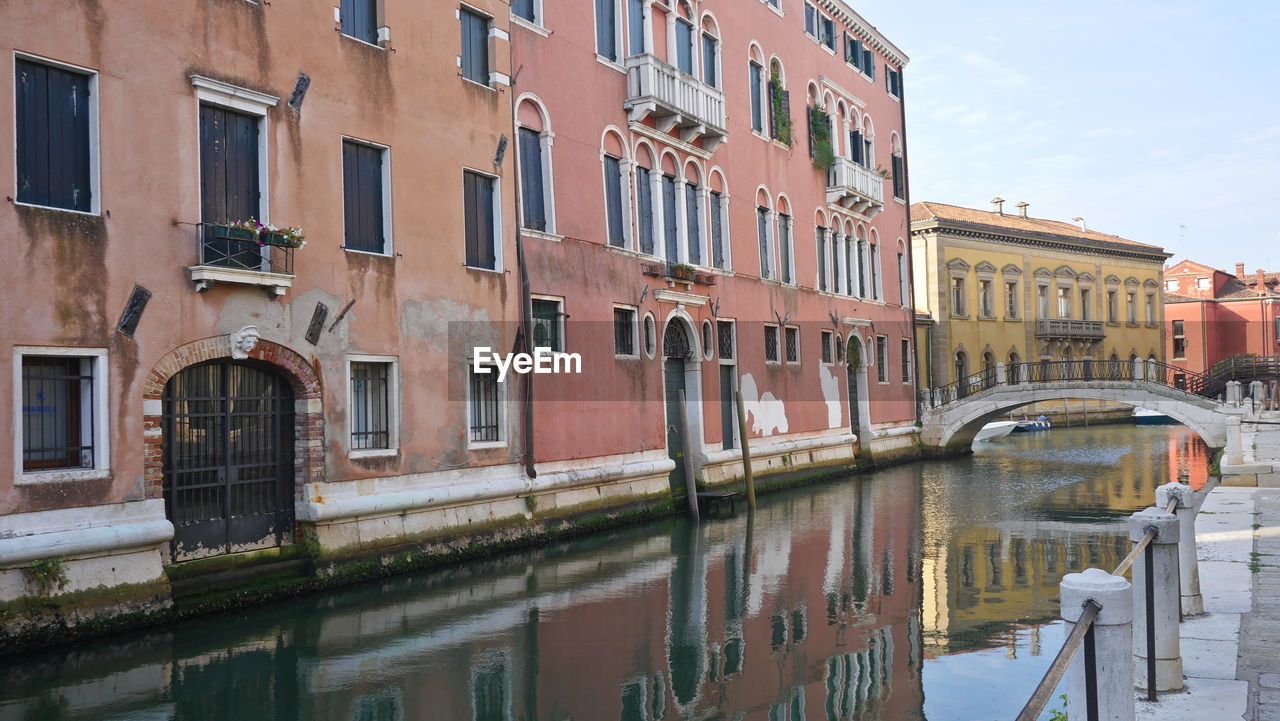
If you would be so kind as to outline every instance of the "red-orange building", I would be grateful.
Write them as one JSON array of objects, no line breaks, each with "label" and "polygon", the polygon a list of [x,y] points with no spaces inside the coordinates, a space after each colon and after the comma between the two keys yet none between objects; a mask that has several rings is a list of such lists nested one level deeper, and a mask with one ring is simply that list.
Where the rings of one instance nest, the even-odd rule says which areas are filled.
[{"label": "red-orange building", "polygon": [[1266,357],[1280,355],[1280,273],[1260,270],[1246,275],[1244,263],[1237,263],[1235,275],[1189,260],[1184,260],[1165,269],[1166,355],[1171,363],[1194,372],[1204,372],[1218,362],[1233,355],[1250,354]]}]

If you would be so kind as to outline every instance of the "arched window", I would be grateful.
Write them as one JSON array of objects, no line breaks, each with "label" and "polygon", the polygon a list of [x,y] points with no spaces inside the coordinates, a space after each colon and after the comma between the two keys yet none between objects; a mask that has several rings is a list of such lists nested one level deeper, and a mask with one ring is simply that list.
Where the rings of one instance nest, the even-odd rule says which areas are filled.
[{"label": "arched window", "polygon": [[763,55],[759,47],[753,44],[749,52],[749,84],[752,130],[758,133],[764,134],[765,108],[765,99],[767,95],[767,80]]},{"label": "arched window", "polygon": [[1006,372],[1007,382],[1011,384],[1015,384],[1021,382],[1021,376],[1020,357],[1016,351],[1011,351],[1008,355]]},{"label": "arched window", "polygon": [[870,278],[869,280],[870,290],[874,299],[880,301],[884,300],[882,277],[881,259],[880,255],[878,234],[876,230],[872,228],[871,233],[871,238],[869,264]]},{"label": "arched window", "polygon": [[684,181],[684,238],[685,262],[695,265],[703,265],[705,257],[703,245],[704,203],[700,171],[696,164],[691,161],[685,166]]},{"label": "arched window", "polygon": [[774,241],[772,237],[772,215],[771,200],[767,189],[760,187],[756,195],[756,216],[760,266],[760,276],[763,280],[776,278],[774,259]]},{"label": "arched window", "polygon": [[858,225],[856,231],[857,236],[855,257],[857,262],[857,295],[860,299],[869,297],[868,288],[868,245],[864,226]]},{"label": "arched window", "polygon": [[982,359],[983,367],[983,377],[984,387],[991,387],[995,385],[996,377],[996,361],[993,353],[989,351],[983,353]]},{"label": "arched window", "polygon": [[713,168],[709,176],[708,187],[708,236],[711,263],[714,267],[727,270],[732,267],[727,188],[722,171]]},{"label": "arched window", "polygon": [[864,166],[873,170],[876,166],[874,151],[874,128],[870,115],[868,114],[863,116],[861,139],[863,150],[863,162]]},{"label": "arched window", "polygon": [[554,136],[544,107],[533,96],[522,98],[517,111],[519,164],[520,168],[520,190],[522,226],[527,229],[554,234],[556,230],[551,151]]},{"label": "arched window", "polygon": [[660,194],[660,174],[655,172],[655,164],[652,148],[646,143],[637,144],[635,155],[636,159],[635,181],[637,248],[640,252],[651,255],[655,253],[654,239],[656,234],[654,197]]},{"label": "arched window", "polygon": [[968,376],[967,355],[963,350],[955,352],[954,361],[955,380],[960,381]]},{"label": "arched window", "polygon": [[605,133],[602,139],[601,154],[602,163],[607,235],[607,242],[614,247],[627,247],[630,239],[630,226],[625,220],[630,217],[629,167],[630,163],[621,135],[616,129],[610,128]]},{"label": "arched window", "polygon": [[782,61],[776,55],[770,60],[767,98],[769,105],[770,131],[769,136],[787,145],[791,145],[793,136],[790,109],[789,91],[786,90],[786,76]]},{"label": "arched window", "polygon": [[891,170],[893,194],[895,198],[905,199],[906,187],[906,175],[902,145],[900,137],[895,131],[891,136]]},{"label": "arched window", "polygon": [[720,66],[719,37],[718,28],[714,18],[708,14],[704,14],[702,21],[702,81],[711,87],[720,88]]},{"label": "arched window", "polygon": [[789,199],[785,195],[779,194],[778,199],[776,244],[779,257],[779,281],[788,284],[795,284],[794,225]]},{"label": "arched window", "polygon": [[678,7],[674,23],[674,63],[678,69],[691,76],[695,76],[694,63],[694,33],[693,14],[691,8],[687,2],[681,2]]},{"label": "arched window", "polygon": [[820,209],[815,215],[815,232],[817,267],[817,286],[819,291],[826,291],[830,289],[830,238],[829,240],[830,230],[826,227],[827,221],[824,213]]}]

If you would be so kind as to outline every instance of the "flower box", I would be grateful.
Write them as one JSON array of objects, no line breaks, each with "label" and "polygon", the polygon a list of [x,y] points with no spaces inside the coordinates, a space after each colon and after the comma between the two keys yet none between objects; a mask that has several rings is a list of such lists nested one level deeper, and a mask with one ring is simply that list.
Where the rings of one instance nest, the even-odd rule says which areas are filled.
[{"label": "flower box", "polygon": [[257,233],[252,230],[244,228],[222,225],[210,225],[209,228],[214,238],[222,240],[241,241],[253,242],[257,240]]}]

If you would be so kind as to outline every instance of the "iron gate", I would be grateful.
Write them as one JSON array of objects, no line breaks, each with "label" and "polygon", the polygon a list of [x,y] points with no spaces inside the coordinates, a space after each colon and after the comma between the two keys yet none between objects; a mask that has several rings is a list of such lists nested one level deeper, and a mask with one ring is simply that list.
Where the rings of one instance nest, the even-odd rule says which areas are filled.
[{"label": "iron gate", "polygon": [[293,527],[294,431],[293,393],[284,378],[260,365],[245,362],[218,360],[185,368],[168,381],[163,392],[163,489],[167,516],[176,529],[172,545],[174,561],[279,545]]}]

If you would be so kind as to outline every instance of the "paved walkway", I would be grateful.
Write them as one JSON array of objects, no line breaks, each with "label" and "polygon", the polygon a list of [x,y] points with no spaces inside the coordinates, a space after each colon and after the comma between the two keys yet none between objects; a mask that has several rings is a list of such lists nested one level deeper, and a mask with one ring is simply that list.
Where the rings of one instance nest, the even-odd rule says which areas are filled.
[{"label": "paved walkway", "polygon": [[1205,614],[1186,619],[1181,626],[1181,649],[1185,682],[1184,692],[1163,694],[1155,704],[1138,699],[1137,719],[1156,721],[1280,721],[1280,489],[1218,487],[1204,501],[1196,521],[1198,562]]}]

